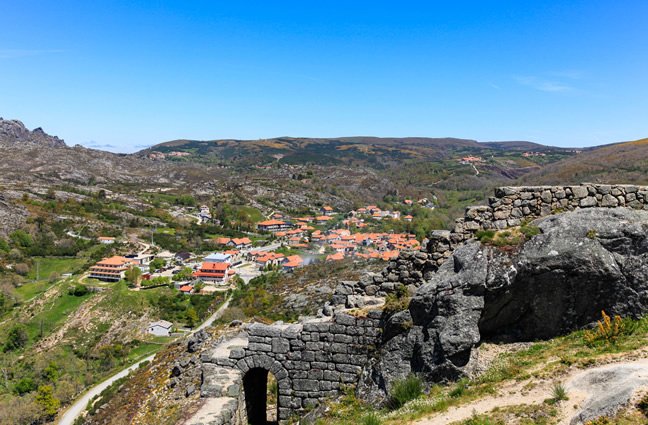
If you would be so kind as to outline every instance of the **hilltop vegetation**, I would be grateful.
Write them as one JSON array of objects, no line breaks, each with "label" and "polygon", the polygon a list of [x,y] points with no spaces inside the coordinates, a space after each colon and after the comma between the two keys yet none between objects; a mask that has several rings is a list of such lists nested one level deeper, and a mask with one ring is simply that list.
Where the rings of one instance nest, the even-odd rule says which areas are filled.
[{"label": "hilltop vegetation", "polygon": [[648,183],[648,139],[640,139],[640,140],[603,146],[595,149],[586,150],[577,156],[549,165],[522,178],[523,182],[536,182],[546,184],[591,182],[598,183],[631,183],[644,185]]}]

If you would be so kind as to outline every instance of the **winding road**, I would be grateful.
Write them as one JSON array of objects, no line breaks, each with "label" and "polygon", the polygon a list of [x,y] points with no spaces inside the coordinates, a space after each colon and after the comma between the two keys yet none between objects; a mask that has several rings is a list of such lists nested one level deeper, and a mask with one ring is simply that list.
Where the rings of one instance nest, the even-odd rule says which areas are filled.
[{"label": "winding road", "polygon": [[[127,368],[121,371],[93,387],[71,405],[62,416],[58,423],[60,425],[73,425],[76,418],[80,416],[86,409],[90,400],[102,392],[116,381],[126,376],[131,372],[139,367],[142,363],[154,360],[155,353],[139,361]],[[229,305],[230,300],[228,297],[223,304],[207,319],[198,327],[187,335],[191,335],[212,325],[214,321],[220,318]]]}]

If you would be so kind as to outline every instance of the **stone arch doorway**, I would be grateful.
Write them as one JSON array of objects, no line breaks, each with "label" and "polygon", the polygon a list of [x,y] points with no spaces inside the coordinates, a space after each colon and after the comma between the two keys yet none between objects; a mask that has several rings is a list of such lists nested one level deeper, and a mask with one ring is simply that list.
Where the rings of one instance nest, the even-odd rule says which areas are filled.
[{"label": "stone arch doorway", "polygon": [[[275,389],[269,389],[269,381],[276,379],[269,371],[263,368],[252,368],[243,376],[243,384],[245,396],[247,418],[250,425],[263,425],[276,424],[278,419],[278,394]],[[272,402],[270,398],[273,391],[275,398]],[[274,403],[274,413],[272,406]]]},{"label": "stone arch doorway", "polygon": [[[280,423],[291,415],[289,407],[282,404],[282,390],[285,394],[291,388],[287,370],[277,361],[265,355],[254,355],[237,361],[237,367],[243,372],[243,387],[248,424],[253,425],[266,425],[274,423]],[[268,422],[267,410],[268,398],[267,400],[268,380],[269,374],[272,374],[276,380],[277,394],[277,403],[275,418],[276,422]]]}]

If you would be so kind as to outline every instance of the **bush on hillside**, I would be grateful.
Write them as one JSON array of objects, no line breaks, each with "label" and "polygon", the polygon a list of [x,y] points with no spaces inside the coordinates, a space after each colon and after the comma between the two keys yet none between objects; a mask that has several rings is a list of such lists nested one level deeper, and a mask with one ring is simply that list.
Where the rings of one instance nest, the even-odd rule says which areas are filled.
[{"label": "bush on hillside", "polygon": [[412,374],[406,378],[395,383],[391,390],[389,404],[392,409],[398,409],[410,401],[419,398],[423,393],[423,384],[421,378]]}]

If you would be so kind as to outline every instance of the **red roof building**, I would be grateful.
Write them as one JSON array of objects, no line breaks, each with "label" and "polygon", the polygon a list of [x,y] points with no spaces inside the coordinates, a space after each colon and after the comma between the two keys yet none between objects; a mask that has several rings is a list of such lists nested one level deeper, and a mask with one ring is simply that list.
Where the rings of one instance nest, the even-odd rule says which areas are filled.
[{"label": "red roof building", "polygon": [[207,282],[222,283],[226,283],[229,277],[235,273],[231,268],[230,264],[225,262],[203,262],[199,270],[193,273],[193,276]]}]

